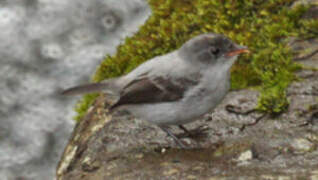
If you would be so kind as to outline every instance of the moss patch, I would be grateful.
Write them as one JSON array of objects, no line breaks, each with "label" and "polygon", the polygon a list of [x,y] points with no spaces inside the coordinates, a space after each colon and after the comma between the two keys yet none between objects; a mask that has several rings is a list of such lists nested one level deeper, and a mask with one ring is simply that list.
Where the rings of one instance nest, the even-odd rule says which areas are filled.
[{"label": "moss patch", "polygon": [[[105,79],[122,75],[131,71],[141,63],[153,57],[167,53],[178,48],[189,39],[199,34],[209,32],[222,33],[237,42],[248,46],[253,53],[242,57],[238,63],[232,68],[232,89],[238,89],[253,86],[259,87],[261,93],[258,106],[259,110],[274,114],[279,113],[286,109],[288,102],[286,98],[286,88],[294,78],[293,72],[299,67],[292,60],[292,55],[291,51],[286,44],[286,38],[291,37],[300,37],[305,38],[317,36],[318,22],[313,20],[305,20],[301,18],[307,7],[301,6],[291,9],[290,6],[295,0],[230,0],[226,1],[214,0],[149,0],[149,4],[152,10],[152,15],[133,37],[126,38],[125,42],[117,48],[117,53],[113,56],[109,56],[100,64],[92,80],[97,82]],[[76,108],[78,114],[77,119],[84,115],[87,109],[95,99],[97,95],[86,95]]]}]

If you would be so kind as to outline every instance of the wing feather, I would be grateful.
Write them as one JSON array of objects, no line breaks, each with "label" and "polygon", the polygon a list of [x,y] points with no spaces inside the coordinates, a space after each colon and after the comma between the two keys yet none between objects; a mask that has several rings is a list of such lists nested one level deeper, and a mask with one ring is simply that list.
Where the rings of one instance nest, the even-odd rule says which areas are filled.
[{"label": "wing feather", "polygon": [[176,78],[172,80],[168,78],[158,77],[150,78],[146,76],[142,76],[142,77],[131,82],[125,86],[120,94],[120,99],[111,107],[114,108],[126,104],[135,104],[156,103],[176,101],[182,99],[186,91],[192,86],[196,85],[198,81],[194,78]]}]

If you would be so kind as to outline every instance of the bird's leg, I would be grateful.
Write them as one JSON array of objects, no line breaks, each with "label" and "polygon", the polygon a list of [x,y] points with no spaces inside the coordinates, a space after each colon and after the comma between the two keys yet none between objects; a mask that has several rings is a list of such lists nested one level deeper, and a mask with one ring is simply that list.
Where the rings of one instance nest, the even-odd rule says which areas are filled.
[{"label": "bird's leg", "polygon": [[182,125],[178,125],[179,128],[183,130],[186,134],[191,135],[191,132],[188,130]]},{"label": "bird's leg", "polygon": [[168,128],[163,126],[158,126],[171,137],[172,137],[177,144],[182,148],[187,148],[182,141],[177,138]]}]

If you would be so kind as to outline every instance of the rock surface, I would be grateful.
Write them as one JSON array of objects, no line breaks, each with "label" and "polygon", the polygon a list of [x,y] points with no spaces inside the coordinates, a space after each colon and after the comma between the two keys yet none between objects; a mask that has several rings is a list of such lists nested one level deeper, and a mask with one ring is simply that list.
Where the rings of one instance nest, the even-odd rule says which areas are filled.
[{"label": "rock surface", "polygon": [[[229,93],[223,103],[218,106],[212,114],[207,114],[206,117],[186,126],[190,129],[200,128],[208,129],[201,134],[191,138],[182,138],[187,143],[190,149],[179,149],[171,138],[154,125],[134,118],[124,112],[109,113],[107,109],[110,100],[102,94],[75,129],[57,169],[57,177],[61,180],[71,179],[86,180],[121,179],[234,179],[317,179],[318,155],[318,101],[317,97],[318,83],[318,71],[312,68],[318,66],[318,54],[315,49],[318,45],[317,38],[304,41],[296,40],[290,44],[293,49],[298,52],[295,59],[309,68],[296,73],[302,80],[292,83],[288,89],[288,96],[290,103],[288,111],[277,117],[272,117],[251,111],[256,106],[258,93],[253,90],[242,90]],[[174,132],[182,136],[182,132],[174,127]]]},{"label": "rock surface", "polygon": [[[203,119],[188,125],[189,129],[204,125],[210,129],[205,134],[194,139],[187,138],[187,142],[192,149],[179,149],[170,138],[165,135],[161,130],[152,125],[127,115],[119,114],[110,114],[104,109],[106,97],[100,98],[88,114],[77,126],[57,171],[59,179],[132,179],[207,179],[211,178],[220,179],[224,176],[228,179],[237,179],[238,176],[244,179],[259,179],[261,174],[264,180],[269,178],[276,179],[285,177],[295,179],[313,176],[313,172],[318,170],[318,152],[317,148],[318,142],[318,123],[314,116],[317,111],[309,108],[317,105],[317,97],[313,95],[302,94],[304,89],[311,89],[315,87],[318,81],[318,72],[313,72],[312,76],[301,82],[297,89],[294,83],[288,91],[296,93],[288,97],[292,103],[288,112],[276,118],[264,117],[255,124],[256,119],[263,115],[256,113],[245,115],[230,113],[225,108],[229,105],[237,107],[243,112],[254,108],[257,98],[257,92],[250,90],[243,90],[230,93],[221,105],[210,115]],[[181,131],[174,129],[176,133]]]}]

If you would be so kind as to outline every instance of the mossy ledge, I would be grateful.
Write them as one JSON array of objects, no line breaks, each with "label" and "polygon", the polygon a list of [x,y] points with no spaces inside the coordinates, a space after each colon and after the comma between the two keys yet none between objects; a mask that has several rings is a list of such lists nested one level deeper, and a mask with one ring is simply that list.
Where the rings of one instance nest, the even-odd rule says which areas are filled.
[{"label": "mossy ledge", "polygon": [[[124,43],[117,48],[117,53],[113,56],[106,57],[97,70],[92,80],[98,82],[108,78],[119,76],[129,72],[143,62],[153,57],[167,53],[178,48],[185,42],[192,37],[202,33],[211,32],[224,34],[238,43],[247,45],[252,52],[250,55],[244,55],[232,69],[232,89],[239,89],[253,86],[260,90],[260,95],[257,109],[271,114],[278,114],[284,111],[288,106],[288,102],[286,96],[286,87],[295,79],[294,71],[301,67],[292,61],[292,53],[287,44],[286,39],[290,37],[305,38],[317,37],[318,21],[301,18],[308,8],[302,5],[293,8],[289,8],[296,0],[230,0],[226,1],[214,0],[147,0],[152,10],[152,15],[133,37],[126,38]],[[95,94],[85,95],[75,108],[78,113],[77,120],[82,117],[98,95]]]}]

